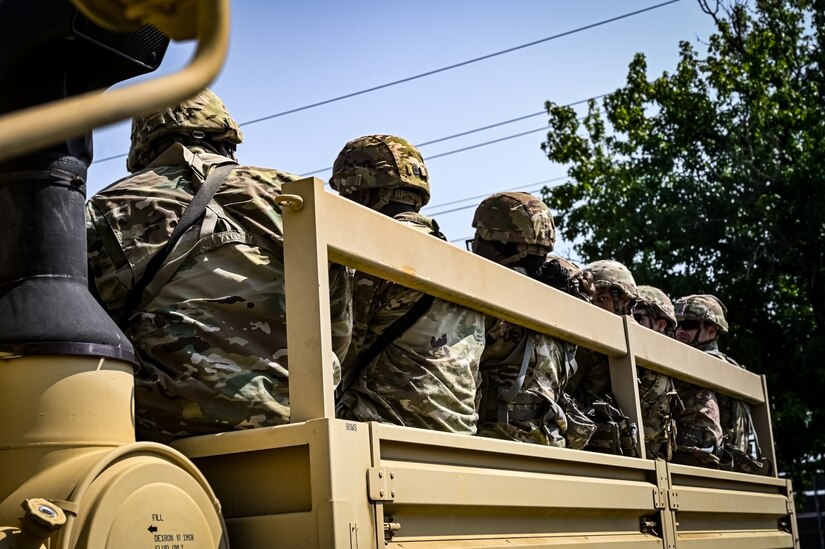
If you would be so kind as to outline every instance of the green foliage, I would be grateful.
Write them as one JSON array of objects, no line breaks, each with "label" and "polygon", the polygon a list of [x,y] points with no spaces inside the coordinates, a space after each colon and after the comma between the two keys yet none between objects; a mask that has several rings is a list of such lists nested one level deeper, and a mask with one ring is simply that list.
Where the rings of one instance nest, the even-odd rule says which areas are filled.
[{"label": "green foliage", "polygon": [[731,355],[754,372],[768,375],[780,469],[801,480],[820,467],[825,447],[825,383],[825,93],[825,18],[823,5],[813,0],[758,0],[752,5],[740,1],[699,2],[718,27],[701,53],[686,41],[680,45],[680,59],[675,71],[650,80],[644,54],[637,54],[630,63],[626,85],[597,103],[592,101],[582,121],[572,109],[547,102],[550,130],[542,148],[552,162],[568,164],[569,183],[543,192],[546,202],[556,214],[561,233],[585,259],[614,258],[630,266],[638,282],[662,287],[674,298],[691,293],[714,293],[729,307],[731,334],[721,341]]}]

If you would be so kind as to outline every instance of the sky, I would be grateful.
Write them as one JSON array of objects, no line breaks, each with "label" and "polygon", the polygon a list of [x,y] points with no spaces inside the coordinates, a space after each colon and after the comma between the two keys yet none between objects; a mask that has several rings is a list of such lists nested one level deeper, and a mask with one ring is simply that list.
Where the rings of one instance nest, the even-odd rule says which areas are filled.
[{"label": "sky", "polygon": [[[241,164],[270,167],[300,175],[311,173],[326,181],[335,158],[347,141],[366,134],[394,134],[417,145],[529,115],[524,120],[419,147],[430,173],[431,201],[422,211],[436,219],[448,239],[460,245],[474,233],[471,225],[474,208],[486,195],[506,190],[538,192],[543,186],[563,183],[567,167],[551,163],[539,148],[547,133],[546,100],[565,105],[607,93],[624,85],[628,65],[636,51],[646,54],[651,77],[675,69],[681,39],[701,47],[714,28],[695,0],[684,0],[585,30],[576,30],[659,4],[665,0],[421,0],[415,3],[380,0],[319,0],[300,2],[273,0],[233,0],[230,49],[224,69],[212,86],[244,130],[244,142],[237,150]],[[88,195],[127,175],[124,163],[129,146],[129,121],[95,130],[95,160],[89,172]],[[251,124],[246,122],[371,88],[565,33],[569,34],[477,62],[354,97]],[[185,67],[194,52],[193,43],[172,43],[160,69],[149,78]],[[557,252],[575,257],[570,243],[559,241]]]}]

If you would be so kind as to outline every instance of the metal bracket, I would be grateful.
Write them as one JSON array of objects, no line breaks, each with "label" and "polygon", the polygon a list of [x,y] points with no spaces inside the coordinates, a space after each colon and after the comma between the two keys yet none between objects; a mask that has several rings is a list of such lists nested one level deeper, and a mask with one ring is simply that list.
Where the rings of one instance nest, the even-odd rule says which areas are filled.
[{"label": "metal bracket", "polygon": [[379,502],[394,501],[396,494],[396,490],[394,486],[395,472],[388,471],[383,468],[370,468],[368,471],[368,496],[373,501]]},{"label": "metal bracket", "polygon": [[679,510],[678,492],[675,490],[669,490],[668,493],[670,508],[674,510]]},{"label": "metal bracket", "polygon": [[667,508],[666,501],[666,494],[664,489],[660,488],[653,488],[653,496],[654,508],[659,510]]},{"label": "metal bracket", "polygon": [[304,200],[301,196],[293,194],[283,194],[278,196],[273,199],[277,204],[282,205],[286,204],[294,211],[299,211],[303,208],[303,204]]}]

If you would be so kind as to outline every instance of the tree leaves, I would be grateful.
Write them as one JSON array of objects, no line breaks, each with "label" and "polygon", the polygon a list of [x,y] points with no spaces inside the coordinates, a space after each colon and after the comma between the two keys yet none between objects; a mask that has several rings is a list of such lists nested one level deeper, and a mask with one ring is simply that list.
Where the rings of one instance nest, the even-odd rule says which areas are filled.
[{"label": "tree leaves", "polygon": [[547,101],[550,130],[542,148],[552,162],[567,164],[570,182],[544,192],[544,199],[557,215],[560,231],[586,260],[613,258],[628,264],[639,282],[661,287],[674,298],[691,293],[715,293],[728,305],[732,333],[722,343],[750,370],[767,375],[775,408],[774,423],[781,469],[798,477],[820,467],[825,434],[817,425],[825,416],[823,353],[825,349],[825,138],[824,111],[825,14],[809,0],[758,0],[752,8],[738,1],[699,2],[718,27],[701,53],[688,42],[681,42],[676,70],[651,79],[643,53],[630,60],[626,85],[589,106],[581,121],[573,109]]}]

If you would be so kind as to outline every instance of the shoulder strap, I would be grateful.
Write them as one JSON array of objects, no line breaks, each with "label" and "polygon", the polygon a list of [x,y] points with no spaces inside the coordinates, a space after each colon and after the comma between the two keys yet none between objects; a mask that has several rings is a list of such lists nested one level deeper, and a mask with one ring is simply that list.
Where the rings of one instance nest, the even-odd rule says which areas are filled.
[{"label": "shoulder strap", "polygon": [[391,343],[401,335],[429,310],[434,300],[433,296],[424,293],[406,313],[385,329],[367,349],[344,376],[337,391],[338,398],[344,394],[358,378],[363,370]]},{"label": "shoulder strap", "polygon": [[185,209],[164,248],[150,260],[141,278],[130,291],[123,309],[122,316],[123,321],[127,321],[138,308],[145,289],[151,282],[176,244],[187,230],[193,226],[203,215],[209,203],[228,175],[238,165],[233,162],[214,167],[209,172],[205,180]]},{"label": "shoulder strap", "polygon": [[532,357],[534,346],[534,336],[533,332],[528,332],[525,343],[519,372],[511,387],[507,389],[500,387],[498,392],[497,409],[497,421],[501,423],[509,423],[509,409],[508,405],[513,402],[523,387],[530,360]]}]

